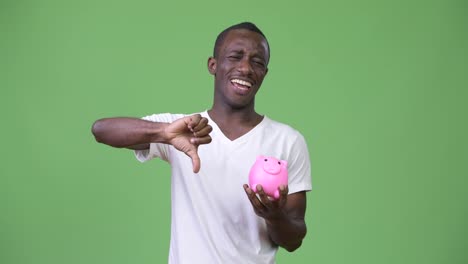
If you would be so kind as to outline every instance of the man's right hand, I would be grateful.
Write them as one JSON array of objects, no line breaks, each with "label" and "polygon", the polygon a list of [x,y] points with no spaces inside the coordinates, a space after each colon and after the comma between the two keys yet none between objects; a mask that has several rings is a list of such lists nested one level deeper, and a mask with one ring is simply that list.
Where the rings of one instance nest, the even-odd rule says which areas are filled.
[{"label": "man's right hand", "polygon": [[202,118],[200,114],[196,114],[178,119],[171,123],[161,123],[143,120],[138,118],[119,117],[109,118],[105,118],[95,121],[92,127],[92,132],[95,137],[96,141],[117,148],[127,148],[136,150],[147,149],[150,147],[150,143],[154,142],[158,143],[171,144],[177,149],[185,153],[192,159],[193,166],[193,170],[196,174],[200,168],[200,159],[197,152],[199,145],[211,143],[211,138],[208,134],[212,131],[212,127],[208,123],[207,118]]},{"label": "man's right hand", "polygon": [[202,144],[208,144],[212,140],[209,134],[212,130],[212,128],[208,123],[208,119],[198,114],[193,115],[181,118],[167,125],[164,131],[166,142],[172,145],[178,150],[183,152],[192,159],[193,169],[194,173],[198,173],[200,169],[200,159],[198,155],[198,146]]}]

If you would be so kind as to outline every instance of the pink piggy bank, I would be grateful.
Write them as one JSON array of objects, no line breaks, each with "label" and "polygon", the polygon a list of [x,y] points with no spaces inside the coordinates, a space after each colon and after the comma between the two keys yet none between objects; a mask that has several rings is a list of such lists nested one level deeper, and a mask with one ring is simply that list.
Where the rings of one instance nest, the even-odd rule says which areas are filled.
[{"label": "pink piggy bank", "polygon": [[249,175],[249,184],[251,189],[255,192],[257,192],[257,185],[260,184],[263,188],[265,193],[269,196],[278,199],[280,194],[278,189],[280,185],[288,185],[287,161],[283,160],[279,160],[273,157],[269,157],[260,155],[257,158],[255,163],[251,168]]}]

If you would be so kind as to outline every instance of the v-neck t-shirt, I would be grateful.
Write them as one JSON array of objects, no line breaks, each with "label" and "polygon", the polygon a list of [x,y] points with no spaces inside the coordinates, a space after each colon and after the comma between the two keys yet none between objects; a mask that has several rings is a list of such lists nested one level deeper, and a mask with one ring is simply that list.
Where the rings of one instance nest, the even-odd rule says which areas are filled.
[{"label": "v-neck t-shirt", "polygon": [[[260,123],[243,135],[233,140],[228,139],[206,111],[200,113],[214,129],[210,134],[213,142],[199,146],[198,153],[201,160],[201,167],[198,173],[193,172],[191,159],[184,153],[167,144],[151,143],[149,149],[135,151],[137,159],[143,162],[157,157],[170,163],[171,167],[171,235],[169,258],[170,264],[184,263],[275,263],[275,257],[278,247],[269,239],[264,219],[256,215],[242,185],[248,183],[248,174],[258,155],[268,156],[287,161],[289,194],[312,189],[310,160],[307,145],[303,136],[296,130],[287,125],[274,121],[265,116]],[[147,116],[142,118],[149,121],[170,123],[187,115],[166,113]]]}]

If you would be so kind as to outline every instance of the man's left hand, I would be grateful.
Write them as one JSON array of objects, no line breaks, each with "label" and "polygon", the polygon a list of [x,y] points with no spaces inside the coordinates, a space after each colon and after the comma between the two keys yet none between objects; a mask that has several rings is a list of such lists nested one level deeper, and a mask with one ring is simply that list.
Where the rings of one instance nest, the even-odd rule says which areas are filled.
[{"label": "man's left hand", "polygon": [[256,214],[261,217],[267,220],[270,220],[283,217],[285,213],[283,209],[286,203],[288,194],[288,185],[279,185],[278,189],[280,193],[280,197],[276,200],[272,200],[272,198],[269,198],[261,185],[257,185],[257,194],[246,184],[243,185],[244,189],[251,203]]}]

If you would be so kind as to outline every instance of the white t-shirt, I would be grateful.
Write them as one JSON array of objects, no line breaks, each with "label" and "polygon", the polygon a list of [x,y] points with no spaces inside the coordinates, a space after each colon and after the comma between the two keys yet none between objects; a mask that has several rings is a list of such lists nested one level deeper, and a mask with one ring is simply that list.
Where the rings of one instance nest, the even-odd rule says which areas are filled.
[{"label": "white t-shirt", "polygon": [[[208,119],[213,129],[210,135],[212,139],[212,143],[199,146],[198,153],[201,160],[201,168],[198,174],[194,174],[190,157],[167,144],[151,143],[149,150],[135,151],[137,159],[142,162],[158,157],[170,163],[172,172],[171,183],[171,234],[169,264],[195,264],[218,263],[222,264],[275,263],[275,256],[278,248],[269,239],[264,219],[256,215],[243,189],[243,184],[248,184],[248,174],[258,155],[272,156],[288,162],[289,193],[311,190],[310,160],[306,142],[300,133],[288,126],[272,120],[265,116],[261,122],[246,134],[232,141],[226,137],[206,111],[199,114]],[[170,123],[184,116],[180,114],[158,114],[144,117],[145,120]]]}]

